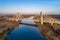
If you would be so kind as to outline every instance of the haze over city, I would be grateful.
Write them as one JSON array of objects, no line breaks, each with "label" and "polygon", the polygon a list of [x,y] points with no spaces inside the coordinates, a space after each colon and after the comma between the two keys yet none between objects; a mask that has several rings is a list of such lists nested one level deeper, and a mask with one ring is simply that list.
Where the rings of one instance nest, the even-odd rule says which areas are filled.
[{"label": "haze over city", "polygon": [[41,11],[42,11],[48,14],[53,14],[51,13],[56,14],[56,13],[59,14],[60,12],[60,0],[0,0],[0,14],[3,13],[3,14],[10,13],[11,15],[11,13],[15,14],[17,12],[24,14],[30,14],[28,13],[32,14],[39,13]]}]

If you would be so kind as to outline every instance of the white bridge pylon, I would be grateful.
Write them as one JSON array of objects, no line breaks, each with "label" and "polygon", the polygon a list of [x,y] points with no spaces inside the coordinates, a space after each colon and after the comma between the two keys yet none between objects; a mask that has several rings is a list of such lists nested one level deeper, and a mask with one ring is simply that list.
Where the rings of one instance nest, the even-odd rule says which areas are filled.
[{"label": "white bridge pylon", "polygon": [[21,17],[21,16],[18,12],[16,15],[16,19],[20,19]]}]

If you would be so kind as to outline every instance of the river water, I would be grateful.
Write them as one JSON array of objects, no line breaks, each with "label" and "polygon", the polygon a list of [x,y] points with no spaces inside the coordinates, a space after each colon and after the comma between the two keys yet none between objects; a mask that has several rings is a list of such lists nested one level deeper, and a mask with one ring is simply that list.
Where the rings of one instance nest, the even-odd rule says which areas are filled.
[{"label": "river water", "polygon": [[[21,25],[19,23],[19,27],[14,29],[9,35],[8,34],[7,40],[45,40],[45,38],[42,34],[40,30],[36,27],[29,26]],[[35,24],[33,20],[32,21],[22,20],[21,23],[26,23],[31,24]]]}]

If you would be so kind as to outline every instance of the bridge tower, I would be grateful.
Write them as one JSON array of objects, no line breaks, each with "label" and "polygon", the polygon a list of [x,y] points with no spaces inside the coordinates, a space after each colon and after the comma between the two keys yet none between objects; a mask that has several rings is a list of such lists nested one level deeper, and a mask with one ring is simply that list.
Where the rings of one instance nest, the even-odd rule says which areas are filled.
[{"label": "bridge tower", "polygon": [[16,19],[20,19],[20,14],[18,13],[16,13]]},{"label": "bridge tower", "polygon": [[42,25],[43,23],[43,15],[41,11],[40,13],[40,19]]}]

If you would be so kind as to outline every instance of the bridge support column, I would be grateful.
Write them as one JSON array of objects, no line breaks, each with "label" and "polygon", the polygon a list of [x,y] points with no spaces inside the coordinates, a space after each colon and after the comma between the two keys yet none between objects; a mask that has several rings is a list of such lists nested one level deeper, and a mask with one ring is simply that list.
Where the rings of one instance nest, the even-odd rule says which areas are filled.
[{"label": "bridge support column", "polygon": [[53,23],[50,24],[53,25]]},{"label": "bridge support column", "polygon": [[49,22],[52,26],[53,24],[53,23],[51,19],[50,18]]},{"label": "bridge support column", "polygon": [[40,19],[42,25],[43,23],[43,15],[41,11],[40,13]]}]

